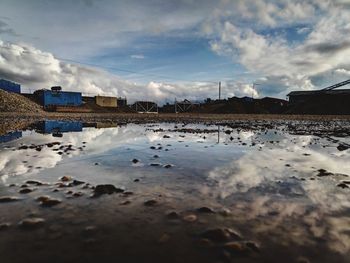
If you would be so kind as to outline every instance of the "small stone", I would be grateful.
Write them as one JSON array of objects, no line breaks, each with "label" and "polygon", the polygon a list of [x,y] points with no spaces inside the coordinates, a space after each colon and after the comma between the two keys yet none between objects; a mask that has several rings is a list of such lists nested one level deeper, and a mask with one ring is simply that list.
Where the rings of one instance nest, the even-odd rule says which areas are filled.
[{"label": "small stone", "polygon": [[125,191],[123,194],[123,196],[129,196],[135,194],[131,191]]},{"label": "small stone", "polygon": [[77,180],[73,180],[73,182],[69,183],[68,187],[69,186],[77,186],[85,183],[85,182]]},{"label": "small stone", "polygon": [[50,199],[50,197],[48,196],[40,196],[35,199],[35,200],[40,202],[45,201]]},{"label": "small stone", "polygon": [[204,238],[199,239],[196,243],[199,247],[204,248],[208,248],[213,246],[214,245],[213,242],[208,239]]},{"label": "small stone", "polygon": [[155,199],[151,199],[144,202],[145,207],[146,206],[154,206],[158,204],[158,203]]},{"label": "small stone", "polygon": [[113,185],[109,184],[104,184],[106,185],[98,185],[95,187],[93,196],[96,197],[98,197],[104,194],[107,194],[120,193],[124,192],[124,190],[119,188],[117,188]]},{"label": "small stone", "polygon": [[72,177],[70,176],[64,176],[59,179],[63,182],[67,182],[72,180]]},{"label": "small stone", "polygon": [[297,260],[297,263],[310,263],[310,262],[307,258],[303,257],[299,257]]},{"label": "small stone", "polygon": [[346,150],[350,148],[350,146],[342,144],[339,144],[341,145],[337,146],[338,151],[342,151]]},{"label": "small stone", "polygon": [[260,248],[259,247],[255,242],[249,241],[245,243],[247,247],[251,249],[253,251],[258,253],[260,252]]},{"label": "small stone", "polygon": [[172,167],[174,165],[168,164],[167,164],[162,167],[166,168],[167,168],[167,169]]},{"label": "small stone", "polygon": [[30,230],[31,229],[35,229],[44,225],[45,221],[43,218],[26,218],[19,222],[19,225],[21,228]]},{"label": "small stone", "polygon": [[207,238],[215,242],[225,242],[229,241],[233,238],[240,239],[240,235],[238,234],[234,231],[228,228],[216,228],[214,229],[209,229],[199,235],[205,238]]},{"label": "small stone", "polygon": [[140,182],[140,179],[134,179],[134,182]]},{"label": "small stone", "polygon": [[8,229],[11,225],[11,223],[0,223],[0,231]]},{"label": "small stone", "polygon": [[131,161],[135,164],[139,162],[139,160],[138,159],[134,159]]},{"label": "small stone", "polygon": [[28,188],[24,188],[20,190],[19,193],[24,194],[30,193],[34,191],[34,189]]},{"label": "small stone", "polygon": [[124,201],[119,204],[122,205],[127,205],[131,203],[131,201],[127,200]]},{"label": "small stone", "polygon": [[184,221],[191,223],[197,221],[197,216],[193,214],[187,214],[189,215],[185,215],[183,218]]},{"label": "small stone", "polygon": [[154,155],[153,158],[159,158],[159,156],[158,155]]},{"label": "small stone", "polygon": [[61,201],[57,199],[47,198],[49,199],[45,199],[41,200],[41,203],[40,201],[41,206],[46,207],[50,207],[55,206],[61,203]]},{"label": "small stone", "polygon": [[0,198],[0,203],[12,202],[21,200],[21,199],[15,196],[3,196],[1,197]]},{"label": "small stone", "polygon": [[160,163],[151,163],[150,166],[157,167],[161,165]]},{"label": "small stone", "polygon": [[166,214],[166,216],[169,220],[170,219],[179,219],[180,217],[180,216],[177,212],[173,211],[169,212]]},{"label": "small stone", "polygon": [[216,212],[212,209],[208,207],[201,207],[197,209],[197,212],[204,213],[214,213]]},{"label": "small stone", "polygon": [[336,186],[343,188],[343,189],[348,188],[350,187],[346,184],[344,183],[340,183]]},{"label": "small stone", "polygon": [[246,252],[247,250],[247,249],[242,243],[238,242],[227,242],[229,243],[225,243],[224,246],[225,249],[232,253],[239,253]]},{"label": "small stone", "polygon": [[82,192],[76,192],[72,194],[74,195],[72,196],[76,197],[80,197],[84,195]]},{"label": "small stone", "polygon": [[43,185],[43,183],[39,181],[33,180],[30,180],[26,181],[26,184],[33,184],[37,186],[39,186]]}]

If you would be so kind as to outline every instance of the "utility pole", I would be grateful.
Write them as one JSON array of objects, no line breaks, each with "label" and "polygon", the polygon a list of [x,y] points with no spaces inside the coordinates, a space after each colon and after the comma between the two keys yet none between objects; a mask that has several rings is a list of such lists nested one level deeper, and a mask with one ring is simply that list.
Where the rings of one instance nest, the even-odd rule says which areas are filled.
[{"label": "utility pole", "polygon": [[219,82],[219,100],[221,100],[221,82]]}]

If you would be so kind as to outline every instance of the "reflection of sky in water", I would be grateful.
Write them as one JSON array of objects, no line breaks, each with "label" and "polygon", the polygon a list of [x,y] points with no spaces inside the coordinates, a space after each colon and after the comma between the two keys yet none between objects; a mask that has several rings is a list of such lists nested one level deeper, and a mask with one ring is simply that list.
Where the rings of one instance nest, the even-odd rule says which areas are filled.
[{"label": "reflection of sky in water", "polygon": [[[350,223],[350,190],[336,187],[342,180],[350,180],[345,175],[350,173],[349,151],[338,151],[335,143],[323,138],[312,136],[291,135],[277,130],[259,131],[232,130],[231,134],[225,133],[226,127],[220,127],[220,135],[216,132],[218,126],[186,125],[186,129],[194,128],[209,129],[210,133],[187,133],[166,131],[174,128],[175,124],[148,125],[144,126],[131,124],[126,126],[103,129],[85,128],[83,132],[65,133],[59,138],[28,131],[23,132],[23,137],[15,141],[0,144],[0,174],[3,184],[22,182],[30,178],[53,182],[63,175],[70,175],[78,179],[93,183],[110,183],[126,187],[136,178],[148,178],[144,186],[149,188],[161,186],[167,189],[187,194],[196,194],[200,197],[205,197],[226,205],[235,213],[237,219],[247,223],[252,222],[251,231],[262,233],[272,230],[286,233],[286,224],[293,230],[293,234],[280,242],[293,242],[299,245],[316,242],[317,238],[326,238],[328,247],[334,251],[345,254],[349,253],[350,247],[349,227]],[[71,144],[75,150],[59,156],[54,148],[44,147],[39,152],[34,149],[16,150],[20,145],[44,144],[59,141],[63,145]],[[322,168],[336,175],[319,178],[317,170]],[[134,157],[140,162],[134,166],[131,161]],[[164,168],[167,163],[174,166],[168,169]],[[77,149],[85,145],[83,152]],[[153,163],[161,164],[158,166],[149,166]],[[161,128],[165,131],[152,131]],[[171,138],[162,138],[168,134]]]}]

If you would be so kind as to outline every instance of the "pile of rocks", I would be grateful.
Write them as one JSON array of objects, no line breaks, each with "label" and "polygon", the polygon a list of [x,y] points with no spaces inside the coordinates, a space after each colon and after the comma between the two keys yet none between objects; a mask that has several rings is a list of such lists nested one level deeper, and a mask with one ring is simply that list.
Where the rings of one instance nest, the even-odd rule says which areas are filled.
[{"label": "pile of rocks", "polygon": [[36,112],[41,112],[43,111],[41,106],[20,94],[10,93],[0,89],[0,112],[27,112],[31,113]]}]

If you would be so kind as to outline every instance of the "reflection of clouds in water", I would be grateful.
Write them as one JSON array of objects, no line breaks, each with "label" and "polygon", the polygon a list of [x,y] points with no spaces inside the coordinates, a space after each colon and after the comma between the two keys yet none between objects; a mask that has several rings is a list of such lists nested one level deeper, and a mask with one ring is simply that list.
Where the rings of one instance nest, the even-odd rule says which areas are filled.
[{"label": "reflection of clouds in water", "polygon": [[[266,147],[261,151],[247,151],[242,157],[226,166],[213,169],[209,174],[209,178],[215,181],[218,185],[209,191],[204,189],[208,194],[214,194],[222,198],[226,198],[244,193],[244,199],[253,201],[244,201],[235,199],[231,208],[233,213],[238,221],[251,221],[251,231],[256,234],[265,234],[272,231],[281,239],[277,241],[287,245],[293,244],[318,246],[319,238],[323,238],[330,249],[341,254],[347,254],[350,250],[350,237],[349,232],[350,218],[341,216],[350,209],[350,201],[347,189],[341,189],[335,186],[347,177],[339,175],[324,177],[316,177],[317,170],[322,168],[335,173],[344,174],[349,173],[350,169],[349,155],[345,153],[339,154],[335,148],[323,149],[319,146],[309,146],[312,141],[312,136],[300,136],[292,139],[295,143],[291,144],[289,140],[283,140],[272,149]],[[289,191],[284,193],[281,189],[287,186]],[[294,195],[296,189],[301,189],[298,194]],[[297,178],[306,178],[303,182]],[[309,180],[312,176],[316,180]],[[292,179],[293,174],[297,179]],[[309,156],[303,156],[306,152]],[[290,163],[291,167],[285,165]]]},{"label": "reflection of clouds in water", "polygon": [[[296,145],[288,147],[275,149],[265,149],[261,151],[248,151],[244,156],[239,159],[234,161],[225,167],[218,167],[209,172],[209,178],[217,181],[219,186],[220,196],[224,198],[236,192],[246,192],[252,188],[278,180],[285,179],[293,174],[293,170],[296,169],[298,175],[310,175],[314,174],[316,169],[322,168],[337,173],[345,173],[350,171],[350,164],[348,156],[337,157],[331,156],[325,152],[318,152],[308,149],[308,150]],[[306,152],[312,155],[308,156],[302,155]],[[285,164],[289,164],[293,167],[286,167]],[[316,181],[311,183],[318,183]]]}]

